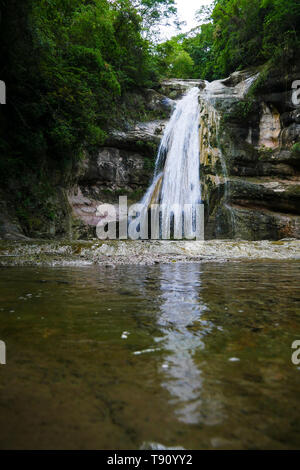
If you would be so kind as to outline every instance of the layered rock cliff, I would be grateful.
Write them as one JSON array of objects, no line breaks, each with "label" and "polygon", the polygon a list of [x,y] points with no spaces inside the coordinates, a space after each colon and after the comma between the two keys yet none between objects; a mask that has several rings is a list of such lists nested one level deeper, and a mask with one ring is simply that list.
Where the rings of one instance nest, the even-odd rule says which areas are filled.
[{"label": "layered rock cliff", "polygon": [[[96,154],[88,154],[82,162],[80,174],[77,181],[67,192],[68,199],[73,215],[73,237],[78,238],[95,237],[95,228],[100,219],[97,213],[97,207],[102,204],[108,203],[116,205],[117,210],[119,196],[127,195],[129,205],[139,201],[146,191],[152,176],[157,152],[167,120],[175,104],[173,100],[153,90],[147,90],[143,95],[143,107],[146,117],[150,115],[157,118],[145,121],[124,120],[117,128],[110,129],[109,134],[104,146],[100,148]],[[131,97],[132,100],[136,99],[136,95]]]},{"label": "layered rock cliff", "polygon": [[161,90],[170,97],[177,98],[190,86],[198,86],[200,90],[200,101],[201,113],[199,126],[202,198],[206,209],[206,222],[205,233],[206,239],[219,238],[233,238],[249,240],[293,238],[300,238],[300,230],[300,106],[293,102],[293,82],[300,78],[300,71],[296,67],[293,73],[286,76],[279,75],[262,67],[234,73],[228,78],[212,82],[181,80],[171,80],[162,84]]},{"label": "layered rock cliff", "polygon": [[295,70],[294,74],[287,77],[268,75],[264,69],[233,73],[228,79],[207,83],[201,95],[200,151],[202,188],[207,210],[206,238],[239,238],[249,240],[293,238],[300,238],[300,155],[298,143],[300,142],[300,107],[292,101],[292,84],[300,75],[300,71]]},{"label": "layered rock cliff", "polygon": [[[292,82],[300,78],[300,69],[286,77],[278,76],[261,68],[234,73],[228,78],[210,83],[199,80],[170,80],[163,82],[158,90],[148,90],[127,96],[128,105],[120,113],[120,122],[110,128],[105,145],[94,154],[86,153],[84,159],[66,172],[53,169],[49,177],[53,191],[43,204],[53,216],[42,217],[34,214],[31,228],[25,230],[16,208],[8,195],[3,194],[1,207],[0,238],[17,239],[26,236],[37,238],[92,238],[96,236],[95,228],[100,219],[97,213],[97,206],[106,202],[117,204],[119,195],[127,195],[129,204],[140,200],[151,180],[157,151],[166,123],[176,102],[190,86],[200,87],[201,118],[199,123],[202,197],[206,210],[206,239],[221,238],[238,238],[248,240],[294,238],[300,238],[300,107],[292,101]],[[12,186],[19,187],[17,180]]]},{"label": "layered rock cliff", "polygon": [[[100,219],[96,213],[98,205],[109,202],[118,204],[118,195],[127,195],[130,203],[137,202],[146,190],[152,175],[157,151],[165,125],[174,105],[174,101],[151,89],[127,93],[120,105],[119,121],[111,124],[107,131],[108,136],[104,145],[94,153],[86,151],[83,159],[63,168],[59,166],[55,167],[44,164],[44,178],[50,190],[45,193],[40,184],[39,177],[33,172],[7,181],[6,188],[0,193],[0,239],[48,238],[86,239],[96,237],[95,227]],[[19,207],[16,193],[21,194],[23,204]],[[24,215],[24,204],[27,208]]]}]

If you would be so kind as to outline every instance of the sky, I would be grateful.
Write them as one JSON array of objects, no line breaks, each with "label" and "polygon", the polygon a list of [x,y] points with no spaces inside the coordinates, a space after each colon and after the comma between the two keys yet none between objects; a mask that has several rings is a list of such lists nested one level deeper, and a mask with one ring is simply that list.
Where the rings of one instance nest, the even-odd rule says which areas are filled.
[{"label": "sky", "polygon": [[[178,10],[178,14],[180,21],[186,21],[187,25],[183,27],[181,32],[186,32],[198,25],[194,18],[196,11],[200,9],[204,5],[208,5],[212,3],[212,0],[176,0]],[[179,32],[171,26],[163,28],[162,35],[164,39],[168,39]]]}]

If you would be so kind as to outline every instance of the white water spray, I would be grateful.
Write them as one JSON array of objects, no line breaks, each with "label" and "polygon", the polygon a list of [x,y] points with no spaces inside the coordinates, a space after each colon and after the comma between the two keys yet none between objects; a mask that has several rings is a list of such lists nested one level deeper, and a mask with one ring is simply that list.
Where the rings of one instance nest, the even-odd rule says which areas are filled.
[{"label": "white water spray", "polygon": [[[174,214],[174,220],[179,220],[186,204],[193,207],[201,202],[199,136],[199,119],[200,115],[199,94],[199,88],[195,87],[186,92],[188,93],[178,102],[175,110],[165,130],[158,153],[153,181],[142,201],[143,205],[148,208],[151,203],[159,203],[164,209],[164,215],[162,219],[162,233],[167,233],[167,228],[169,225],[169,218],[172,213]],[[185,226],[184,234],[186,237],[189,229]]]}]

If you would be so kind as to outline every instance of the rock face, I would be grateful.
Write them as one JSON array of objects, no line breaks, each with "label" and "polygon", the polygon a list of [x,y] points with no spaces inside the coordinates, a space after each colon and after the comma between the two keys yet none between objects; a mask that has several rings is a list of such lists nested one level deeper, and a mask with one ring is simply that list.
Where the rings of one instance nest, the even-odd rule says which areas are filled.
[{"label": "rock face", "polygon": [[[51,192],[46,198],[35,197],[33,210],[24,214],[24,209],[16,203],[16,200],[12,197],[16,191],[21,191],[18,187],[18,181],[11,181],[9,190],[5,193],[0,191],[0,239],[5,240],[27,240],[31,238],[38,239],[48,239],[72,237],[72,219],[70,207],[67,199],[65,187],[59,185],[52,185]],[[53,183],[54,179],[53,175],[48,179]]]},{"label": "rock face", "polygon": [[70,173],[51,178],[53,193],[49,199],[45,220],[33,218],[31,232],[25,232],[7,195],[2,195],[0,207],[0,239],[21,239],[28,235],[35,238],[94,238],[96,233],[95,227],[103,216],[96,211],[99,205],[109,203],[117,207],[119,196],[127,195],[129,204],[139,201],[146,191],[152,178],[156,154],[167,121],[178,99],[191,87],[197,86],[200,90],[201,119],[199,124],[202,198],[206,208],[206,239],[237,238],[248,240],[295,238],[300,238],[300,106],[294,103],[292,97],[292,83],[300,78],[300,69],[289,74],[288,78],[271,73],[268,77],[262,69],[235,72],[228,78],[210,83],[200,80],[168,80],[163,82],[158,90],[145,90],[142,94],[132,93],[126,97],[119,125],[112,126],[104,146],[93,154],[87,154],[75,170],[71,168]]},{"label": "rock face", "polygon": [[[101,220],[101,216],[97,212],[97,206],[108,203],[114,205],[118,215],[118,208],[119,196],[128,196],[128,206],[139,201],[146,191],[152,176],[157,152],[162,136],[166,122],[165,120],[156,120],[129,126],[127,130],[112,130],[106,142],[106,146],[99,149],[97,154],[87,156],[83,162],[80,176],[77,184],[72,186],[68,192],[68,199],[74,215],[74,224],[73,237],[78,238],[92,238],[96,236],[95,228]],[[169,99],[168,104],[169,113],[172,108],[172,103]],[[155,93],[156,101],[158,96],[163,100],[167,99]],[[153,96],[151,92],[151,106],[153,106]],[[155,102],[156,106],[165,106]]]},{"label": "rock face", "polygon": [[14,208],[10,206],[6,200],[5,195],[1,195],[0,208],[0,239],[11,240],[26,240],[26,236],[24,234],[20,224],[14,212]]},{"label": "rock face", "polygon": [[206,206],[206,238],[239,238],[248,240],[294,238],[300,238],[300,152],[297,145],[300,140],[300,107],[292,103],[292,82],[300,77],[300,70],[295,72],[288,80],[278,77],[265,78],[262,71],[256,69],[232,74],[228,79],[207,83],[201,95],[200,150],[203,196]]},{"label": "rock face", "polygon": [[160,90],[162,94],[166,95],[169,99],[176,100],[182,97],[182,96],[189,88],[194,87],[199,87],[200,89],[204,89],[207,83],[203,80],[188,80],[174,79],[170,79],[162,82],[160,86]]},{"label": "rock face", "polygon": [[[300,164],[300,149],[296,145],[300,140],[300,108],[292,103],[292,82],[300,77],[300,70],[291,75],[287,81],[273,74],[268,78],[264,78],[264,72],[258,69],[234,73],[228,78],[210,83],[199,80],[167,80],[161,84],[159,91],[149,90],[143,94],[142,108],[162,119],[150,119],[145,122],[126,121],[120,128],[111,130],[104,146],[95,154],[86,156],[83,162],[76,181],[67,192],[68,199],[73,215],[72,238],[94,238],[96,234],[95,228],[102,216],[96,212],[99,205],[109,203],[117,207],[119,196],[127,195],[129,204],[139,201],[147,189],[152,177],[156,154],[167,120],[177,100],[192,86],[199,86],[201,111],[200,130],[200,148],[202,195],[206,208],[206,239],[238,238],[247,240],[300,238],[300,182],[299,178]],[[129,98],[132,105],[139,106],[139,97],[133,96]]]}]

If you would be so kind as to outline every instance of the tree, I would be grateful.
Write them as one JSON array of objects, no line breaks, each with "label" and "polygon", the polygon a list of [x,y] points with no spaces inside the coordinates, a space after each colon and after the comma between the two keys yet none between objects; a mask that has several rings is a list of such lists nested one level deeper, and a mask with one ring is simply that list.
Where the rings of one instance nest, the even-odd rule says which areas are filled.
[{"label": "tree", "polygon": [[255,65],[261,65],[268,62],[270,66],[276,66],[284,70],[298,60],[300,49],[300,2],[296,0],[239,0],[215,0],[212,8],[202,8],[198,13],[199,27],[181,41],[183,47],[189,54],[194,61],[193,76],[210,80],[223,77],[236,70]]},{"label": "tree", "polygon": [[159,26],[169,24],[172,19],[175,25],[179,27],[180,23],[177,17],[177,9],[175,0],[131,0],[131,2],[134,7],[141,16],[142,18],[144,31],[147,38],[153,41],[154,40],[154,36],[159,34]]},{"label": "tree", "polygon": [[183,50],[173,57],[173,58],[170,69],[170,75],[175,78],[180,78],[187,79],[192,78],[193,67],[194,63],[192,59],[188,53]]},{"label": "tree", "polygon": [[188,37],[183,40],[183,47],[190,55],[194,63],[192,75],[193,78],[199,78],[208,80],[212,80],[219,77],[215,70],[214,40],[214,28],[212,23],[200,25],[200,32],[192,37]]},{"label": "tree", "polygon": [[0,32],[1,56],[7,58],[1,70],[1,78],[8,84],[9,104],[1,110],[3,115],[0,142],[5,151],[5,158],[2,158],[2,167],[9,164],[14,172],[17,166],[21,168],[27,165],[39,170],[40,162],[53,160],[57,162],[72,161],[78,159],[87,146],[95,146],[104,142],[106,128],[113,115],[117,115],[117,101],[122,91],[135,86],[145,86],[151,74],[149,44],[141,35],[142,21],[140,16],[133,7],[130,1],[122,2],[125,8],[119,9],[108,0],[42,0],[38,2],[34,0],[25,0],[18,9],[16,0],[7,0],[4,5],[5,23]]}]

